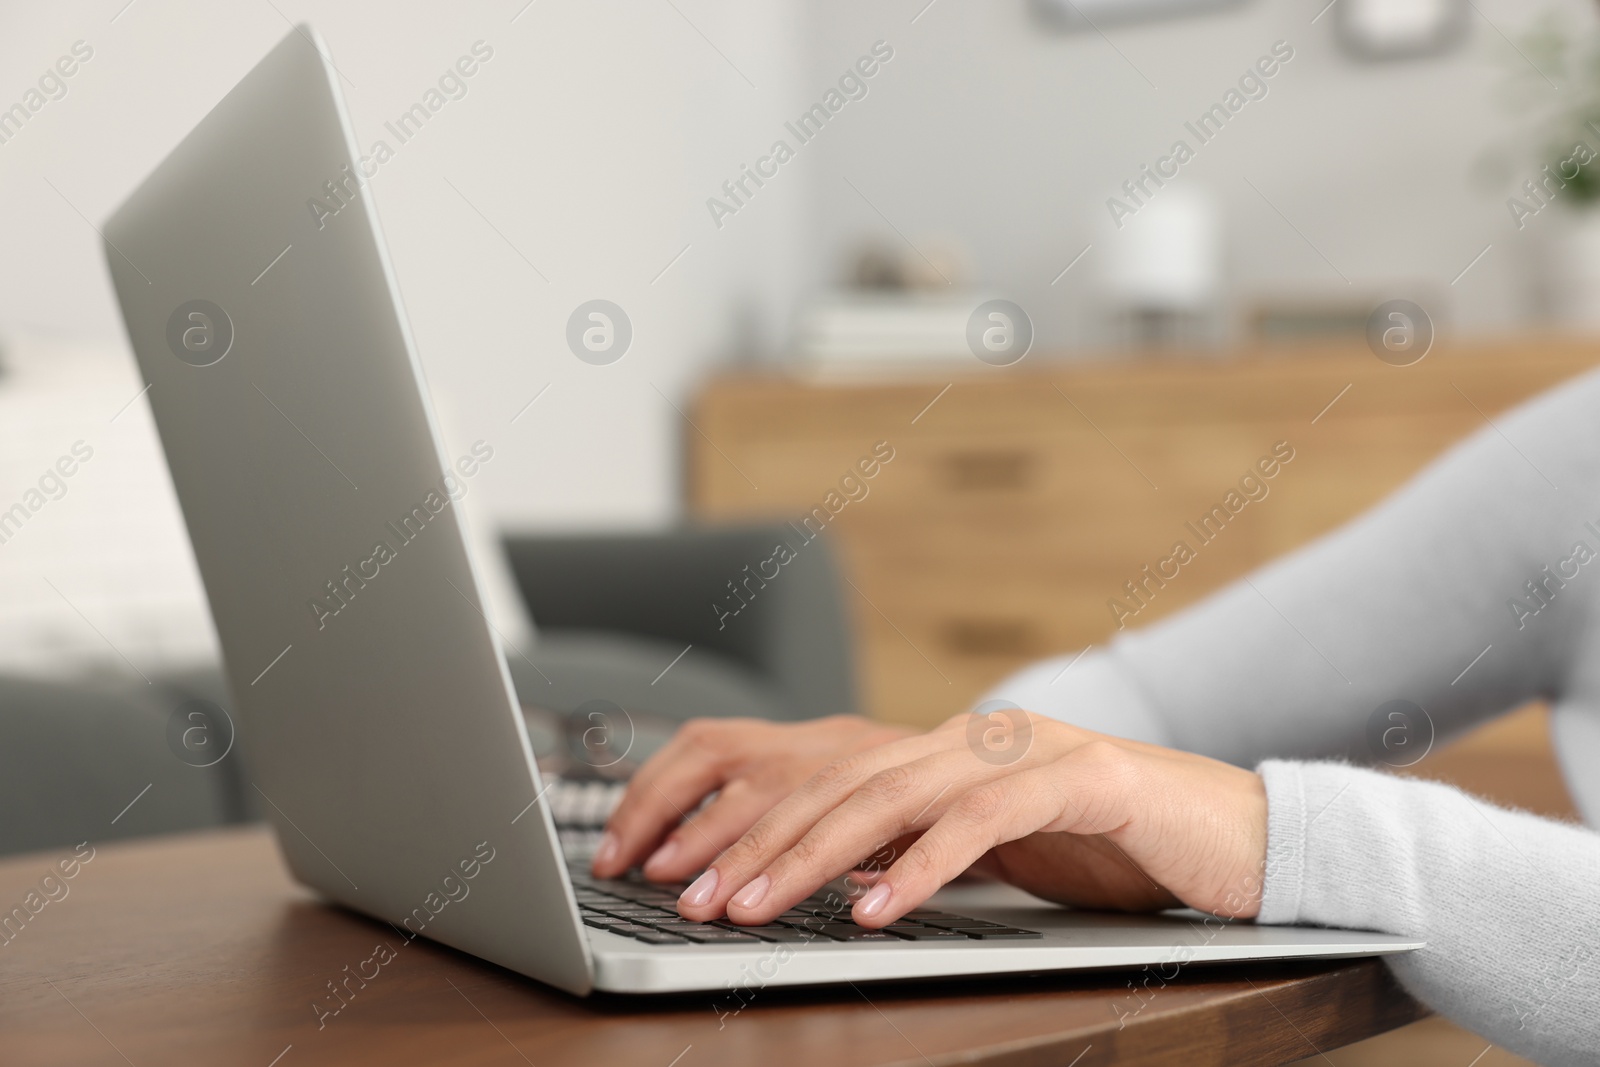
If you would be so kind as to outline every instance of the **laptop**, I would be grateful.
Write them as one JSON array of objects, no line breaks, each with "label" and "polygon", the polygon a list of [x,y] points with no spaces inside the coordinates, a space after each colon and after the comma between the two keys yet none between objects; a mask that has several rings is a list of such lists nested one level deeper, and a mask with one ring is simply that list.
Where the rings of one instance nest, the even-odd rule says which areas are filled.
[{"label": "laptop", "polygon": [[588,877],[585,844],[612,798],[573,799],[542,779],[491,617],[487,580],[452,492],[471,457],[445,454],[366,179],[373,164],[360,152],[326,48],[308,25],[292,31],[198,124],[104,225],[104,249],[215,620],[251,781],[293,876],[328,899],[392,925],[401,936],[430,938],[567,991],[642,993],[795,985],[1103,968],[1168,968],[1178,963],[1378,955],[1421,947],[1417,941],[1365,932],[1203,921],[1201,915],[1111,916],[1051,907],[1017,890],[992,885],[949,887],[893,931],[861,931],[825,892],[763,929],[683,923],[672,909],[678,887]]}]

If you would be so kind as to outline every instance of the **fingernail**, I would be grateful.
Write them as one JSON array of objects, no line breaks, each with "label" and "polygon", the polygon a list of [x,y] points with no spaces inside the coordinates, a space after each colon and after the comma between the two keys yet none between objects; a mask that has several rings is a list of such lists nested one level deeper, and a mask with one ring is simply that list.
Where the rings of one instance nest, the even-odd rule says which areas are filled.
[{"label": "fingernail", "polygon": [[665,843],[647,859],[645,865],[646,869],[658,867],[665,864],[673,858],[679,850],[679,843],[675,840],[670,840]]},{"label": "fingernail", "polygon": [[619,847],[618,841],[610,831],[606,831],[601,838],[593,858],[592,865],[597,867],[607,865],[614,859]]},{"label": "fingernail", "polygon": [[699,907],[709,903],[715,891],[718,880],[718,874],[714,868],[710,868],[700,875],[685,891],[680,897],[680,903],[690,906]]},{"label": "fingernail", "polygon": [[891,894],[891,885],[885,882],[876,886],[862,898],[856,906],[856,910],[862,917],[869,918],[876,916],[885,906],[888,902]]},{"label": "fingernail", "polygon": [[769,876],[764,873],[750,883],[733,898],[733,903],[747,909],[756,907],[765,896],[771,884]]}]

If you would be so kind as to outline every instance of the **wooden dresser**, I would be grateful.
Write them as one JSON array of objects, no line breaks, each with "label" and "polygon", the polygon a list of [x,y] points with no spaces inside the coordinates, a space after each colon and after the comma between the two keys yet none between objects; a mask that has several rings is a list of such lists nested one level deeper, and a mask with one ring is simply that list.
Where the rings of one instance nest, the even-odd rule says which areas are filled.
[{"label": "wooden dresser", "polygon": [[1209,512],[1282,441],[1295,453],[1266,484],[1267,496],[1250,502],[1127,623],[1137,626],[1164,615],[1357,514],[1402,483],[1442,450],[1511,405],[1600,363],[1600,344],[1531,340],[1493,344],[1441,344],[1417,365],[1397,369],[1355,346],[1249,352],[1226,358],[1060,361],[1036,354],[1014,368],[951,365],[888,380],[822,381],[776,376],[730,376],[711,381],[695,403],[688,435],[688,489],[691,514],[704,520],[799,519],[826,499],[876,443],[887,441],[895,456],[825,526],[850,577],[865,707],[880,718],[929,725],[965,708],[988,686],[1031,659],[1104,642],[1117,625],[1107,601],[1124,594],[1124,583],[1168,555],[1177,539],[1198,543],[1185,526]]}]

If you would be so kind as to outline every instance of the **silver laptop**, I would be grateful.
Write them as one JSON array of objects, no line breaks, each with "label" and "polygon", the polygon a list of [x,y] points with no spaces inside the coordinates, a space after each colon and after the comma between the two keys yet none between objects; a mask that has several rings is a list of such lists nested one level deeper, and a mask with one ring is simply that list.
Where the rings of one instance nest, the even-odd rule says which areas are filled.
[{"label": "silver laptop", "polygon": [[673,914],[674,887],[592,880],[564,849],[494,628],[485,614],[485,587],[452,496],[454,457],[444,456],[353,132],[326,49],[308,26],[289,33],[160,165],[105,225],[105,251],[204,581],[236,704],[240,742],[288,866],[302,883],[409,936],[431,938],[574,993],[674,991],[799,984],[1096,968],[1168,968],[1185,962],[1374,955],[1421,947],[1414,941],[1370,933],[1203,922],[1198,915],[1118,917],[1066,911],[1004,887],[951,887],[915,915],[918,926],[868,936],[822,895],[770,927],[742,931],[685,924]]}]

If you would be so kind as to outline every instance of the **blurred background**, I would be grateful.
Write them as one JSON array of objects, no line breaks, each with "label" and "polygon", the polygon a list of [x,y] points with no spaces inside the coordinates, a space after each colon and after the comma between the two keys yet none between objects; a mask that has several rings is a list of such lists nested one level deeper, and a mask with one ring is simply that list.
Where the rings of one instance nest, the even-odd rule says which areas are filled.
[{"label": "blurred background", "polygon": [[[26,709],[60,706],[167,721],[177,699],[226,704],[204,599],[100,253],[99,223],[294,22],[311,22],[331,50],[361,145],[395,149],[370,183],[452,455],[482,439],[495,448],[468,498],[479,532],[510,540],[510,580],[531,598],[542,647],[580,662],[553,719],[604,697],[647,719],[751,706],[790,717],[844,709],[932,725],[1029,659],[1104,642],[1121,624],[1143,624],[1358,513],[1495,412],[1592,365],[1600,354],[1600,188],[1582,167],[1600,148],[1595,5],[1577,0],[976,0],[362,3],[79,0],[0,8],[0,290],[0,507],[26,509],[0,536],[0,694],[27,761],[95,776],[87,717],[68,735]],[[1570,812],[1535,708],[1410,767],[1546,813]],[[1123,590],[1262,456],[1286,440],[1297,457],[1219,542],[1146,605]],[[151,796],[114,834],[250,816],[228,777]],[[625,635],[642,661],[662,666],[685,643],[676,697],[651,683],[602,692],[606,648],[594,634]],[[1428,1023],[1385,1041],[1446,1063],[1476,1055],[1476,1039]],[[781,540],[807,563],[804,577],[741,585]],[[80,440],[94,457],[35,508],[40,475]],[[568,338],[623,320],[631,339],[599,355]],[[69,814],[48,831],[0,843],[11,850],[78,838]],[[421,101],[430,117],[400,144],[389,126]],[[47,796],[14,771],[12,797],[41,812]],[[468,53],[482,60],[471,79],[440,80]],[[540,583],[555,564],[583,580]]]}]

